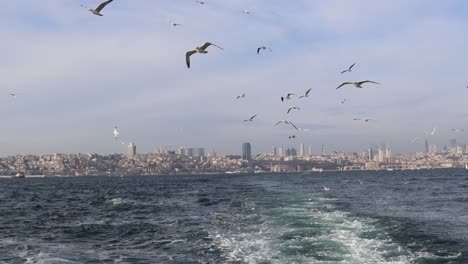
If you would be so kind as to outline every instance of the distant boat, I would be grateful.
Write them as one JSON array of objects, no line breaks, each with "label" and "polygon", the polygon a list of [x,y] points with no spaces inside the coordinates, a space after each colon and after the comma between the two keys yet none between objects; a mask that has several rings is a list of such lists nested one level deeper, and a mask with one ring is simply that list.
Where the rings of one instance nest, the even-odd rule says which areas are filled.
[{"label": "distant boat", "polygon": [[12,178],[25,178],[26,177],[24,173],[19,172]]}]

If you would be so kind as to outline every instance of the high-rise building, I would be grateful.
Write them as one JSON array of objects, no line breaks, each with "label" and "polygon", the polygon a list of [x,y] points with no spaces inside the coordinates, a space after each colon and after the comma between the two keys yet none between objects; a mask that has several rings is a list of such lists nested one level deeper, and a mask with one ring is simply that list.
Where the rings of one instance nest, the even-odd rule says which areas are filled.
[{"label": "high-rise building", "polygon": [[425,143],[425,151],[426,153],[430,153],[430,149],[428,140],[426,138]]},{"label": "high-rise building", "polygon": [[195,155],[195,149],[193,148],[190,148],[186,149],[186,155],[190,157],[194,157]]},{"label": "high-rise building", "polygon": [[294,156],[292,157],[297,156],[297,152],[295,148],[288,148],[286,151],[286,156],[290,157],[292,156]]},{"label": "high-rise building", "polygon": [[300,145],[299,152],[299,156],[301,157],[305,157],[305,153],[304,144],[301,143]]},{"label": "high-rise building", "polygon": [[276,156],[274,157],[278,156],[278,151],[276,147],[273,147],[273,156]]},{"label": "high-rise building", "polygon": [[205,157],[205,149],[203,148],[197,148],[197,157]]},{"label": "high-rise building", "polygon": [[451,138],[450,143],[451,148],[455,148],[457,145],[457,140],[456,139],[452,139]]},{"label": "high-rise building", "polygon": [[389,145],[387,145],[385,149],[385,158],[391,158],[392,156],[392,154],[391,149]]},{"label": "high-rise building", "polygon": [[324,156],[325,154],[325,146],[326,145],[322,144],[321,149],[321,155]]},{"label": "high-rise building", "polygon": [[313,155],[312,151],[312,147],[313,146],[309,145],[309,156],[312,156]]},{"label": "high-rise building", "polygon": [[249,143],[243,143],[242,148],[242,159],[245,160],[249,160],[250,162],[251,158],[251,144]]},{"label": "high-rise building", "polygon": [[284,157],[284,151],[283,147],[279,147],[278,150],[278,156],[280,157]]},{"label": "high-rise building", "polygon": [[133,159],[135,157],[136,153],[136,145],[135,147],[134,143],[130,143],[128,147],[128,158]]}]

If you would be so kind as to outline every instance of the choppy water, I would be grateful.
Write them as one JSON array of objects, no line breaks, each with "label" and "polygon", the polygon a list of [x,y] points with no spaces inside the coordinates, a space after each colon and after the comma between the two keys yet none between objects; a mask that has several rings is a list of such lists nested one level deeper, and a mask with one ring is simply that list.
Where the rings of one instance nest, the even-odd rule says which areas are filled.
[{"label": "choppy water", "polygon": [[[460,170],[433,171],[325,173],[306,175],[180,176],[111,178],[101,177],[23,179],[0,179],[0,263],[240,263],[468,263],[468,172]],[[329,192],[324,191],[323,185],[331,188]]]}]

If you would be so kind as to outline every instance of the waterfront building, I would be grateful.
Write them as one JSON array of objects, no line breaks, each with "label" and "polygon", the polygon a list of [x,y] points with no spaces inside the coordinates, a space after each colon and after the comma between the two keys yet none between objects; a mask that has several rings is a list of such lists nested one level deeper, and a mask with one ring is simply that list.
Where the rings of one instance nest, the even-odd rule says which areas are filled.
[{"label": "waterfront building", "polygon": [[128,147],[128,157],[129,159],[133,159],[135,157],[136,153],[136,145],[133,144],[135,143],[130,143]]},{"label": "waterfront building", "polygon": [[243,160],[247,160],[250,161],[251,159],[251,144],[247,142],[248,143],[243,143],[242,148],[242,158]]}]

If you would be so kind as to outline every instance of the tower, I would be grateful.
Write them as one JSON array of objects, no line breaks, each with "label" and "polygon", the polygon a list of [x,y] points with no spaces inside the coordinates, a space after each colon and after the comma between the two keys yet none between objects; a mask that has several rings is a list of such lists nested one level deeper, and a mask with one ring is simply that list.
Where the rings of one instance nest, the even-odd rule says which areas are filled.
[{"label": "tower", "polygon": [[251,144],[247,142],[248,143],[243,143],[242,148],[242,158],[243,160],[247,160],[250,161],[251,159]]},{"label": "tower", "polygon": [[304,145],[302,142],[300,145],[299,152],[299,156],[301,157],[305,157],[305,152]]},{"label": "tower", "polygon": [[134,143],[130,143],[128,147],[128,157],[129,159],[133,159],[135,157],[136,153],[136,145],[135,147]]}]

